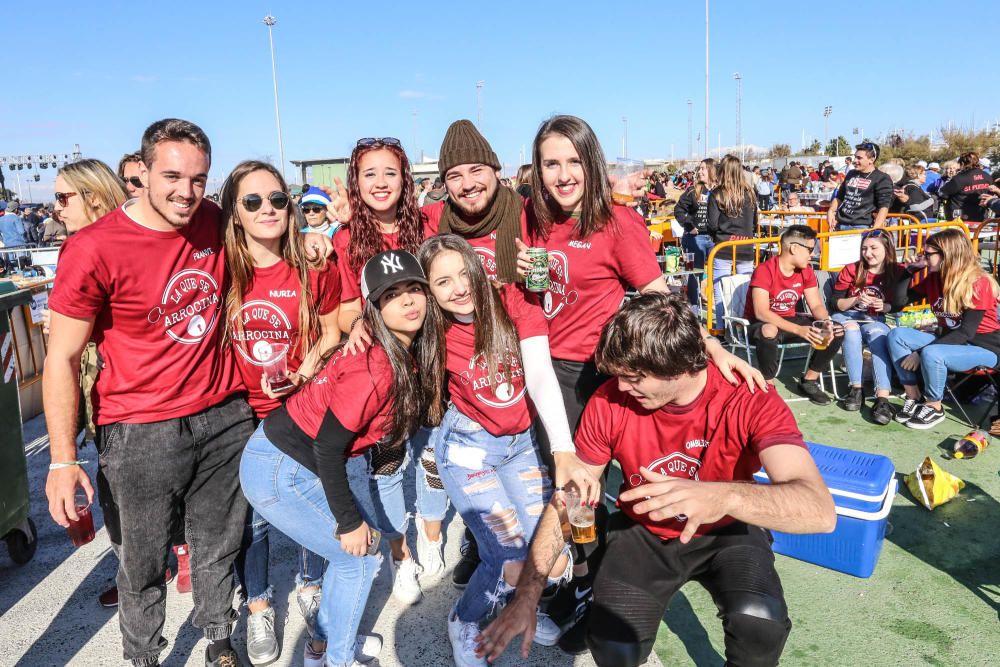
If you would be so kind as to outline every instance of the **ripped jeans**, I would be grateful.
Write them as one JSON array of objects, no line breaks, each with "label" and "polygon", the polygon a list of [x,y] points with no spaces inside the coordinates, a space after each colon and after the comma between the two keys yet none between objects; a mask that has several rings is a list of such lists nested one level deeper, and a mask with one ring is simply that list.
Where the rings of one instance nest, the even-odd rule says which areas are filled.
[{"label": "ripped jeans", "polygon": [[464,622],[477,622],[483,619],[500,600],[501,591],[508,590],[503,584],[503,565],[510,561],[525,561],[530,541],[552,492],[552,485],[537,449],[533,429],[515,435],[495,437],[451,405],[432,441],[442,481],[449,498],[475,536],[481,561],[456,606],[457,617]]},{"label": "ripped jeans", "polygon": [[408,479],[407,470],[413,466],[416,486],[415,501],[416,515],[426,521],[440,521],[444,519],[448,505],[448,497],[442,485],[430,441],[436,431],[422,427],[410,438],[405,447],[381,449],[377,446],[368,450],[365,455],[369,468],[371,492],[377,524],[385,539],[397,539],[405,535],[410,514],[407,510],[404,492],[404,480]]}]

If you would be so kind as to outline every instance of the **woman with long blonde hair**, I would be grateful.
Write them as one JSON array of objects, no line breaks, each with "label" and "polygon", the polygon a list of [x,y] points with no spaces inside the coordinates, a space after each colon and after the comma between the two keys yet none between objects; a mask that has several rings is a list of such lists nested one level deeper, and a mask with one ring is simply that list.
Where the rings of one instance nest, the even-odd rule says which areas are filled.
[{"label": "woman with long blonde hair", "polygon": [[127,197],[123,183],[104,162],[94,159],[81,159],[64,165],[58,172],[55,182],[55,210],[71,235],[109,213],[125,202]]},{"label": "woman with long blonde hair", "polygon": [[[904,405],[896,414],[895,420],[915,429],[930,429],[945,418],[941,402],[948,373],[966,371],[979,367],[996,368],[1000,357],[1000,323],[997,316],[997,305],[1000,289],[995,279],[982,268],[965,232],[956,228],[950,228],[928,237],[922,256],[907,264],[907,269],[915,274],[926,267],[928,273],[916,284],[909,285],[910,300],[926,299],[938,321],[938,332],[932,333],[899,326],[889,334],[889,348],[891,357],[906,394]],[[924,381],[923,402],[916,382],[918,369]]]},{"label": "woman with long blonde hair", "polygon": [[[739,159],[727,154],[718,165],[718,183],[709,196],[707,230],[712,239],[713,246],[723,242],[754,238],[758,215],[755,193]],[[752,274],[754,267],[755,254],[753,245],[744,245],[719,252],[713,262],[713,285],[718,322],[722,319],[722,303],[721,280],[724,276],[738,274]]]},{"label": "woman with long blonde hair", "polygon": [[[341,339],[337,322],[340,300],[339,274],[332,262],[317,268],[307,264],[289,188],[278,170],[271,164],[250,159],[235,166],[222,188],[225,254],[230,286],[226,299],[226,319],[225,344],[230,346],[249,394],[249,402],[258,423],[278,407],[300,385],[312,378],[321,367],[321,358]],[[277,658],[281,650],[274,631],[275,613],[270,603],[268,522],[254,509],[249,515],[236,565],[249,611],[247,623],[247,650],[252,663],[263,664]],[[298,561],[297,600],[311,634],[315,634],[325,562],[323,558],[304,548]],[[263,370],[270,359],[283,355],[287,365],[286,380],[272,385]]]}]

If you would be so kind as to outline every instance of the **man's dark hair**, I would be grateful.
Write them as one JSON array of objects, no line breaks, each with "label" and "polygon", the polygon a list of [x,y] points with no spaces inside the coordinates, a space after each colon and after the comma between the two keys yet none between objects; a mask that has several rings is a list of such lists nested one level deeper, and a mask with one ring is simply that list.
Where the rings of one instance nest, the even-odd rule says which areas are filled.
[{"label": "man's dark hair", "polygon": [[794,224],[787,227],[780,236],[782,247],[787,247],[787,245],[795,241],[805,241],[817,239],[817,232],[812,228],[806,225],[798,224]]},{"label": "man's dark hair", "polygon": [[638,373],[664,378],[675,377],[700,371],[707,367],[707,356],[699,322],[686,301],[678,296],[651,292],[632,298],[610,319],[603,329],[595,354],[595,360],[599,371],[609,375],[630,375]]},{"label": "man's dark hair", "polygon": [[166,141],[184,141],[192,144],[204,151],[211,162],[211,147],[208,137],[202,129],[192,122],[180,119],[162,119],[151,124],[145,131],[142,138],[140,153],[143,162],[149,169],[155,159],[155,149],[157,144]]}]

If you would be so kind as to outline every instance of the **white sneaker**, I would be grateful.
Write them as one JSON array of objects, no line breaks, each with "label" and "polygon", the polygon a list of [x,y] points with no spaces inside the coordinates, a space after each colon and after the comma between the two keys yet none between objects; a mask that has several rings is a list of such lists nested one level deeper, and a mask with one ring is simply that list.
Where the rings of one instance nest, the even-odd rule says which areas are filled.
[{"label": "white sneaker", "polygon": [[456,667],[486,667],[488,664],[485,658],[476,657],[476,645],[475,638],[480,634],[480,629],[477,623],[460,621],[453,607],[448,619],[448,633],[452,647],[454,660]]},{"label": "white sneaker", "polygon": [[536,632],[534,638],[534,643],[543,646],[554,646],[558,641],[561,635],[561,629],[548,615],[539,609],[536,613]]},{"label": "white sneaker", "polygon": [[419,602],[422,596],[422,592],[417,578],[421,569],[413,558],[400,561],[390,559],[393,575],[392,596],[407,606]]},{"label": "white sneaker", "polygon": [[272,607],[268,607],[259,612],[249,614],[247,618],[247,631],[246,648],[250,662],[254,665],[265,665],[277,659],[280,653],[280,648],[276,638],[274,626],[275,622],[275,612]]},{"label": "white sneaker", "polygon": [[444,572],[445,566],[443,555],[443,538],[439,534],[438,541],[431,541],[427,536],[424,527],[425,523],[422,518],[416,517],[417,533],[417,556],[424,577],[438,577]]},{"label": "white sneaker", "polygon": [[366,664],[376,659],[380,653],[383,643],[380,636],[361,633],[357,635],[355,650],[355,662],[361,664]]}]

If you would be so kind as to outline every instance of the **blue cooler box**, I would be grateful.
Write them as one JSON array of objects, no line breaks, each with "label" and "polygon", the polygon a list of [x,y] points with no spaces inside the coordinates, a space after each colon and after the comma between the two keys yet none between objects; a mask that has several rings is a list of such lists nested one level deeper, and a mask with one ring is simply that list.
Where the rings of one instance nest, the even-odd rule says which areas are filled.
[{"label": "blue cooler box", "polygon": [[[863,578],[871,576],[877,563],[882,546],[888,517],[896,491],[897,482],[893,463],[888,457],[811,443],[806,444],[834,500],[838,517],[834,532],[827,534],[791,534],[773,531],[773,550],[777,553]],[[768,483],[767,473],[763,470],[753,476],[758,483]]]}]

